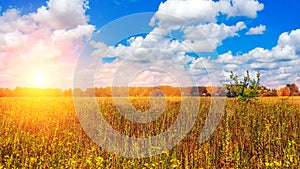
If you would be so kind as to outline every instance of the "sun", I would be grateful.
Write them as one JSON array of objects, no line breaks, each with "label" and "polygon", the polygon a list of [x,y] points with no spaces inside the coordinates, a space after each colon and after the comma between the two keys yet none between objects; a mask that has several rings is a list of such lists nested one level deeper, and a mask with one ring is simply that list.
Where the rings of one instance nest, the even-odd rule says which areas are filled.
[{"label": "sun", "polygon": [[29,82],[31,87],[40,88],[44,88],[49,87],[50,83],[51,82],[47,79],[49,79],[48,74],[47,74],[43,72],[44,73],[35,73],[31,74],[29,78]]}]

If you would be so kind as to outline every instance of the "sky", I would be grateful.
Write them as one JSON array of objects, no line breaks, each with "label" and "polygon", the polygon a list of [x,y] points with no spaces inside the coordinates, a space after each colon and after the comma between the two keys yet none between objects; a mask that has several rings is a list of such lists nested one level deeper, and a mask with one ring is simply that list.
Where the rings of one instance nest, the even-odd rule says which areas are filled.
[{"label": "sky", "polygon": [[8,0],[0,2],[0,87],[14,88],[18,86],[27,87],[58,88],[68,89],[73,87],[110,86],[118,85],[125,86],[142,86],[165,85],[179,86],[198,85],[220,85],[228,82],[230,71],[235,72],[239,77],[243,77],[248,69],[254,79],[256,70],[261,72],[261,84],[270,88],[278,88],[290,83],[295,83],[300,87],[300,17],[300,11],[296,8],[300,6],[299,0],[276,0],[272,1],[260,0],[155,0],[148,1],[142,0],[115,0],[111,1],[97,0]]}]

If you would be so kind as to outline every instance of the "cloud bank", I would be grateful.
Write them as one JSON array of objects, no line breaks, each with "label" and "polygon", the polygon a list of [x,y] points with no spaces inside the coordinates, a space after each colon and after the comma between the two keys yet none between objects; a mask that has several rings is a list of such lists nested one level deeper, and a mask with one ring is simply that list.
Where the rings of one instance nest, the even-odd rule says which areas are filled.
[{"label": "cloud bank", "polygon": [[[278,38],[277,44],[269,50],[259,46],[245,53],[235,55],[230,51],[218,54],[216,50],[225,43],[224,40],[231,38],[237,38],[243,34],[250,35],[263,34],[267,26],[260,24],[259,26],[248,29],[247,25],[241,18],[255,19],[265,5],[256,0],[167,0],[159,6],[149,23],[153,27],[152,31],[143,36],[135,36],[125,39],[125,43],[110,45],[100,41],[93,40],[88,43],[94,50],[90,56],[85,56],[95,60],[95,64],[82,71],[82,77],[87,73],[91,73],[88,68],[97,66],[97,70],[93,84],[100,86],[110,86],[114,83],[114,79],[122,66],[126,65],[126,71],[130,72],[139,71],[130,81],[130,85],[136,86],[165,85],[178,85],[173,75],[182,73],[196,80],[197,85],[212,85],[211,78],[222,79],[229,75],[230,71],[234,71],[240,76],[244,75],[246,70],[254,71],[261,71],[263,85],[273,88],[289,83],[300,85],[299,70],[295,65],[299,65],[300,35],[300,29],[282,33]],[[58,87],[67,88],[72,87],[73,74],[79,52],[88,38],[95,32],[95,26],[90,24],[86,12],[89,8],[88,0],[49,0],[46,6],[39,7],[35,12],[23,15],[16,9],[11,9],[3,13],[0,18],[0,45],[0,53],[1,85],[10,87],[31,85],[29,75],[39,71],[48,75],[51,80],[49,87]],[[224,24],[219,17],[224,15],[226,19],[235,18],[236,22],[231,24]],[[162,69],[162,71],[152,70],[153,67]],[[188,81],[185,85],[191,85]],[[169,73],[163,69],[171,71]]]},{"label": "cloud bank", "polygon": [[[208,85],[212,83],[211,77],[224,80],[224,76],[229,76],[230,70],[235,72],[242,77],[247,70],[253,71],[253,77],[256,70],[262,72],[262,84],[272,88],[276,88],[286,83],[297,82],[297,74],[298,70],[292,66],[299,62],[298,49],[299,49],[298,38],[298,30],[295,30],[290,33],[286,32],[279,37],[277,45],[270,49],[266,49],[258,47],[246,53],[241,54],[237,56],[233,55],[231,51],[213,56],[213,52],[222,45],[225,39],[233,37],[238,37],[242,30],[248,29],[246,25],[243,21],[239,21],[234,25],[227,25],[223,23],[219,23],[217,17],[224,14],[228,18],[242,16],[254,19],[259,11],[263,10],[264,5],[255,0],[239,1],[241,0],[222,0],[218,1],[202,0],[168,0],[160,5],[157,11],[150,22],[154,30],[144,37],[140,36],[129,39],[127,45],[121,44],[114,46],[107,46],[100,43],[97,49],[98,53],[94,53],[98,58],[107,57],[117,57],[114,63],[101,63],[98,67],[112,67],[112,69],[123,62],[129,62],[133,65],[141,64],[148,65],[157,65],[157,62],[161,63],[161,67],[167,66],[168,67],[173,66],[175,70],[184,71],[190,76],[196,79],[198,85]],[[266,29],[266,25],[261,25],[249,29],[246,33],[247,35],[262,34]],[[113,81],[114,70],[108,76],[99,69],[98,73],[111,84]],[[171,35],[175,31],[181,32],[182,36],[180,39],[168,38],[162,35]],[[144,79],[154,79],[150,84],[154,84],[155,78],[149,74]],[[103,57],[103,52],[109,49],[109,53]],[[204,55],[203,52],[211,52],[211,55]],[[198,53],[197,58],[190,53]],[[101,81],[100,77],[97,81]]]}]

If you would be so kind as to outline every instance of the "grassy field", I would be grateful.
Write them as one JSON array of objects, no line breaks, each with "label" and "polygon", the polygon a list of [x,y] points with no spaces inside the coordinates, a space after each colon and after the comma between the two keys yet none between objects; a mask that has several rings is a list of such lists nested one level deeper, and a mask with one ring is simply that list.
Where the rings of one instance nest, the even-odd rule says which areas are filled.
[{"label": "grassy field", "polygon": [[[225,112],[216,130],[208,141],[201,144],[198,141],[204,122],[210,107],[210,98],[201,98],[200,107],[197,120],[189,134],[176,146],[171,150],[162,152],[162,154],[145,158],[127,158],[112,154],[91,141],[82,128],[78,120],[75,112],[72,98],[0,98],[0,169],[5,168],[123,168],[295,168],[300,169],[300,98],[262,98],[252,101],[246,105],[234,99],[227,99],[226,103]],[[157,121],[144,124],[133,123],[128,121],[118,113],[110,98],[97,98],[97,102],[105,118],[110,125],[123,134],[134,137],[146,137],[157,135],[166,130],[173,124],[180,108],[180,98],[168,98],[166,109]],[[134,107],[143,111],[149,109],[150,105],[147,98],[133,98],[132,103]]]}]

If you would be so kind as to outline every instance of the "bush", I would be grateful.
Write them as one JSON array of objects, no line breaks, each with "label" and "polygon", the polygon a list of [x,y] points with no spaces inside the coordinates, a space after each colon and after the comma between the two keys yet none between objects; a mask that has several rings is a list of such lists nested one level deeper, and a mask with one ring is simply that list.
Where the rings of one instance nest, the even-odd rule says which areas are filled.
[{"label": "bush", "polygon": [[246,72],[246,76],[242,79],[244,80],[239,81],[238,76],[236,75],[231,71],[230,79],[233,81],[229,84],[225,84],[225,86],[227,90],[227,97],[238,97],[240,101],[247,101],[251,98],[257,97],[258,95],[258,91],[260,79],[260,72],[258,71],[256,75],[256,79],[252,79],[251,81],[249,74],[249,71]]}]

